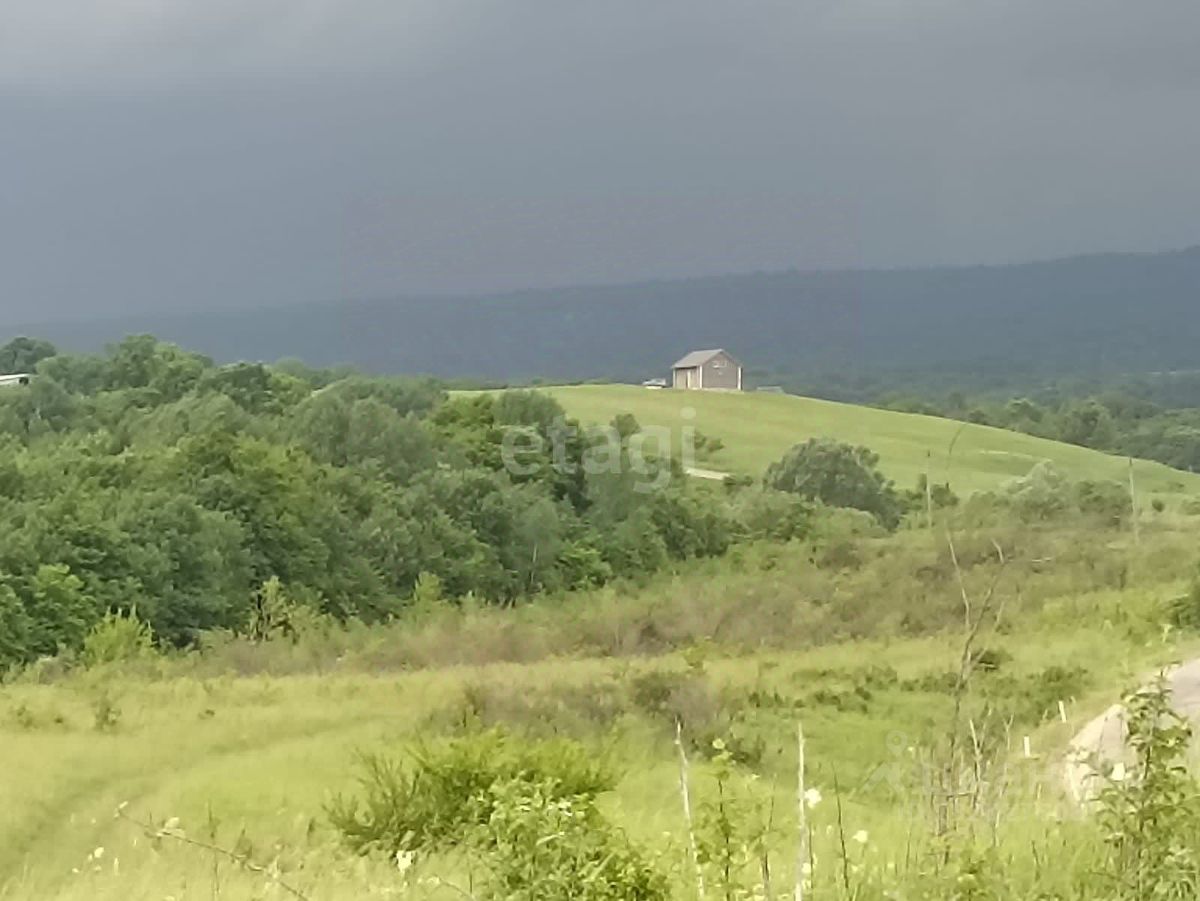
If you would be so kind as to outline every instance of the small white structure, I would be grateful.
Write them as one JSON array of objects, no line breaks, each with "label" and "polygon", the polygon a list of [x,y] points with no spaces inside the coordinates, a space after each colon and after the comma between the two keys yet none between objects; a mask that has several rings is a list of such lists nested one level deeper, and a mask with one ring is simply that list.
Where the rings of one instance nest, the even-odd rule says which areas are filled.
[{"label": "small white structure", "polygon": [[0,375],[0,388],[9,387],[28,386],[33,378],[31,374],[13,374],[11,375]]}]

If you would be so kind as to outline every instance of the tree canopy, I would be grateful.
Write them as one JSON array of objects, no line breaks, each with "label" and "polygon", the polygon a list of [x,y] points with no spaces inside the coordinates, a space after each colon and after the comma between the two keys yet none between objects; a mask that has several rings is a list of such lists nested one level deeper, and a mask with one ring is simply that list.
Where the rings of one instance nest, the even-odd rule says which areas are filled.
[{"label": "tree canopy", "polygon": [[[593,585],[644,573],[676,560],[723,553],[736,529],[726,505],[673,477],[660,492],[641,492],[625,466],[611,471],[585,465],[585,456],[612,436],[592,435],[567,418],[554,399],[526,391],[452,396],[435,382],[247,363],[223,365],[145,335],[128,338],[99,355],[59,355],[46,343],[20,338],[0,350],[0,367],[36,368],[37,377],[27,389],[0,392],[0,665],[80,647],[86,634],[102,617],[135,611],[162,641],[186,645],[207,629],[245,629],[264,585],[274,583],[287,598],[333,616],[380,620],[401,611],[423,579],[451,599],[471,595],[484,602],[507,604],[531,595]],[[522,437],[519,466],[508,466],[506,446],[516,429]],[[614,453],[625,454],[635,423],[625,423]]]},{"label": "tree canopy", "polygon": [[879,456],[866,447],[857,447],[827,438],[813,438],[792,448],[781,460],[770,466],[765,477],[765,485],[776,490],[793,493],[829,506],[857,509],[871,514],[887,528],[895,528],[899,523],[904,507],[902,500],[892,484],[878,469]]}]

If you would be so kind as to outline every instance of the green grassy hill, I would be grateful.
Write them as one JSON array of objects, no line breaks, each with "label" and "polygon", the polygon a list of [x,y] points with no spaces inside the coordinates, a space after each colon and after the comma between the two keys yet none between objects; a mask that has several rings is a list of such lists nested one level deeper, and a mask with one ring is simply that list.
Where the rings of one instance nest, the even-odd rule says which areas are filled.
[{"label": "green grassy hill", "polygon": [[[1025,475],[1037,462],[1050,461],[1074,479],[1127,480],[1128,461],[1093,450],[990,427],[786,395],[683,392],[618,385],[591,385],[547,388],[572,416],[587,424],[607,423],[620,413],[632,413],[643,426],[669,427],[677,441],[679,428],[689,424],[723,441],[726,447],[700,464],[705,468],[757,476],[795,444],[817,435],[868,446],[880,455],[883,470],[902,487],[910,487],[928,467],[936,481],[949,481],[959,493],[991,489],[1014,477]],[[1150,493],[1200,493],[1200,475],[1181,472],[1157,463],[1139,460],[1134,468],[1139,490]]]}]

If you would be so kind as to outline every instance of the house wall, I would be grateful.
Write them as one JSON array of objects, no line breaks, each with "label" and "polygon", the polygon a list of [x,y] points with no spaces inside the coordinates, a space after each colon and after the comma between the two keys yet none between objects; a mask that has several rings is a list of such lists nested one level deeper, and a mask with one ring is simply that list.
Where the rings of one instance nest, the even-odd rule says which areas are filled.
[{"label": "house wall", "polygon": [[736,362],[726,354],[718,354],[703,365],[702,370],[702,388],[709,389],[740,390],[741,386],[741,375],[740,368]]},{"label": "house wall", "polygon": [[699,387],[699,379],[700,375],[699,368],[682,368],[673,370],[673,387],[677,389],[693,389]]},{"label": "house wall", "polygon": [[722,354],[713,358],[702,366],[673,369],[672,384],[675,389],[710,390],[742,390],[742,374],[740,366],[730,356]]}]

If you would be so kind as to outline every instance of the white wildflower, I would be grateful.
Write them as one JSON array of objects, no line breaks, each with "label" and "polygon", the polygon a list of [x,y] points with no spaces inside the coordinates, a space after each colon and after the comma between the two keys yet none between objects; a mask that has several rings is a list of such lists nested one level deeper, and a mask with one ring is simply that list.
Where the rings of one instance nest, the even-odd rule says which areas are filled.
[{"label": "white wildflower", "polygon": [[105,851],[104,847],[96,847],[90,855],[90,859],[97,861],[103,858]]},{"label": "white wildflower", "polygon": [[415,852],[401,849],[395,853],[395,862],[398,870],[402,875],[412,868],[415,862]]},{"label": "white wildflower", "polygon": [[817,788],[810,788],[804,792],[804,798],[806,806],[810,809],[816,808],[822,802],[822,794]]},{"label": "white wildflower", "polygon": [[869,833],[865,830],[858,830],[853,837],[853,841],[861,845],[866,845],[869,840]]}]

